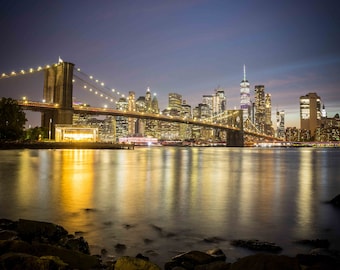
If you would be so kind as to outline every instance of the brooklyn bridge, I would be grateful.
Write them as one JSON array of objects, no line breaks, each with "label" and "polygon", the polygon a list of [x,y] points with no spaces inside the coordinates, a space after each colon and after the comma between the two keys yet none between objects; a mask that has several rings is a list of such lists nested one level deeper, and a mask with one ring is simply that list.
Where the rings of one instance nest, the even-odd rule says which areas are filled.
[{"label": "brooklyn bridge", "polygon": [[43,101],[34,101],[26,98],[17,100],[19,105],[25,110],[36,111],[41,113],[41,126],[49,130],[51,133],[50,139],[54,139],[56,125],[72,125],[74,114],[119,117],[125,117],[131,119],[143,119],[171,123],[179,123],[198,128],[207,129],[225,139],[227,146],[243,146],[250,141],[279,141],[275,137],[260,133],[249,120],[243,121],[242,110],[226,110],[219,114],[212,117],[203,119],[184,116],[176,116],[159,113],[140,112],[135,110],[125,110],[106,107],[102,108],[73,103],[73,88],[74,78],[80,79],[85,83],[84,88],[88,88],[96,94],[94,95],[112,101],[116,101],[120,97],[126,96],[112,89],[106,89],[111,91],[96,90],[96,88],[106,88],[103,83],[75,68],[74,63],[59,61],[59,63],[26,71],[22,69],[20,72],[2,73],[0,79],[24,75],[37,71],[44,71],[44,76],[43,97]]}]

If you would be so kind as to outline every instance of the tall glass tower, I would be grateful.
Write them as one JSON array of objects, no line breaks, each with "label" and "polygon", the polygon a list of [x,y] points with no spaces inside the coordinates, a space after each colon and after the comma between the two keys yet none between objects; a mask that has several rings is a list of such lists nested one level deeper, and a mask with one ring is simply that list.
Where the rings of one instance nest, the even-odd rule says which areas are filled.
[{"label": "tall glass tower", "polygon": [[247,79],[246,81],[246,73],[245,64],[243,67],[243,79],[240,84],[240,107],[242,111],[243,109],[243,121],[244,121],[249,118],[250,118],[251,103],[250,98],[250,87],[249,89],[250,84],[249,83]]}]

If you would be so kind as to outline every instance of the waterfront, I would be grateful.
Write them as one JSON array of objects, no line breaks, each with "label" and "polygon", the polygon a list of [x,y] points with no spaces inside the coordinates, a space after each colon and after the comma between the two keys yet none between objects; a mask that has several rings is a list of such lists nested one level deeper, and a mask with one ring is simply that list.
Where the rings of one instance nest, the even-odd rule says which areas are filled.
[{"label": "waterfront", "polygon": [[[340,211],[325,202],[340,193],[340,181],[338,165],[340,150],[329,148],[228,148],[138,147],[133,150],[26,150],[0,150],[0,217],[14,219],[25,218],[59,223],[71,232],[80,231],[89,243],[93,254],[104,248],[113,256],[144,254],[154,261],[160,263],[181,251],[197,249],[202,251],[215,247],[221,247],[230,261],[252,252],[230,246],[230,239],[256,239],[274,242],[283,247],[283,254],[293,255],[298,252],[309,251],[307,247],[297,245],[292,241],[304,239],[329,238],[332,248],[340,249]],[[125,253],[118,253],[114,248],[117,243],[126,244]],[[215,241],[203,241],[210,238]]]}]

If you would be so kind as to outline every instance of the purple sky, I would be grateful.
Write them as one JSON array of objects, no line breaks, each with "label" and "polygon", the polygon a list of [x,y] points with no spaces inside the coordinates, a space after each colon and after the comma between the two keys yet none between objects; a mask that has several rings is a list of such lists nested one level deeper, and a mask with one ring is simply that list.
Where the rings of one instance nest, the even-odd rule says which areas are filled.
[{"label": "purple sky", "polygon": [[[253,100],[255,84],[264,84],[266,93],[272,93],[273,117],[277,109],[286,111],[286,126],[299,126],[299,97],[310,92],[318,93],[330,116],[340,112],[340,4],[339,0],[321,1],[310,0],[260,1],[194,0],[144,1],[116,0],[86,1],[0,0],[0,24],[1,28],[0,55],[0,74],[58,62],[59,55],[64,61],[75,63],[76,67],[104,82],[108,86],[126,94],[133,89],[137,96],[144,95],[148,86],[157,95],[161,109],[167,107],[168,93],[173,92],[179,93],[193,108],[202,101],[202,94],[212,94],[219,85],[226,91],[228,109],[238,108],[240,101],[240,82],[243,77],[243,67],[245,63]],[[19,98],[25,95],[34,100],[42,100],[43,77],[42,73],[0,80],[0,96]],[[74,95],[77,100],[100,106],[105,102],[93,96],[91,100],[85,90],[75,88]]]}]

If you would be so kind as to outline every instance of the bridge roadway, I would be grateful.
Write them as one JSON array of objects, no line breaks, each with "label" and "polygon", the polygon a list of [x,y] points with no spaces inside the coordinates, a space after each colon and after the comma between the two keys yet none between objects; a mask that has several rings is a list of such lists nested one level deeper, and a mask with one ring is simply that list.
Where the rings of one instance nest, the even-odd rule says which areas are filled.
[{"label": "bridge roadway", "polygon": [[[172,116],[167,116],[160,114],[155,114],[140,112],[129,111],[125,111],[108,108],[103,108],[84,106],[77,105],[73,105],[73,109],[74,113],[78,114],[83,113],[95,115],[101,115],[122,116],[134,118],[147,119],[158,120],[162,121],[171,122],[183,123],[206,127],[213,128],[235,131],[241,131],[241,129],[237,127],[229,126],[224,124],[218,123],[214,123],[207,120],[201,119],[192,119],[180,117]],[[42,112],[52,110],[56,110],[60,109],[58,104],[50,103],[39,102],[24,100],[18,100],[18,104],[25,110],[37,111]],[[244,135],[249,135],[266,139],[273,141],[278,139],[271,136],[266,135],[247,130],[244,130]]]}]

